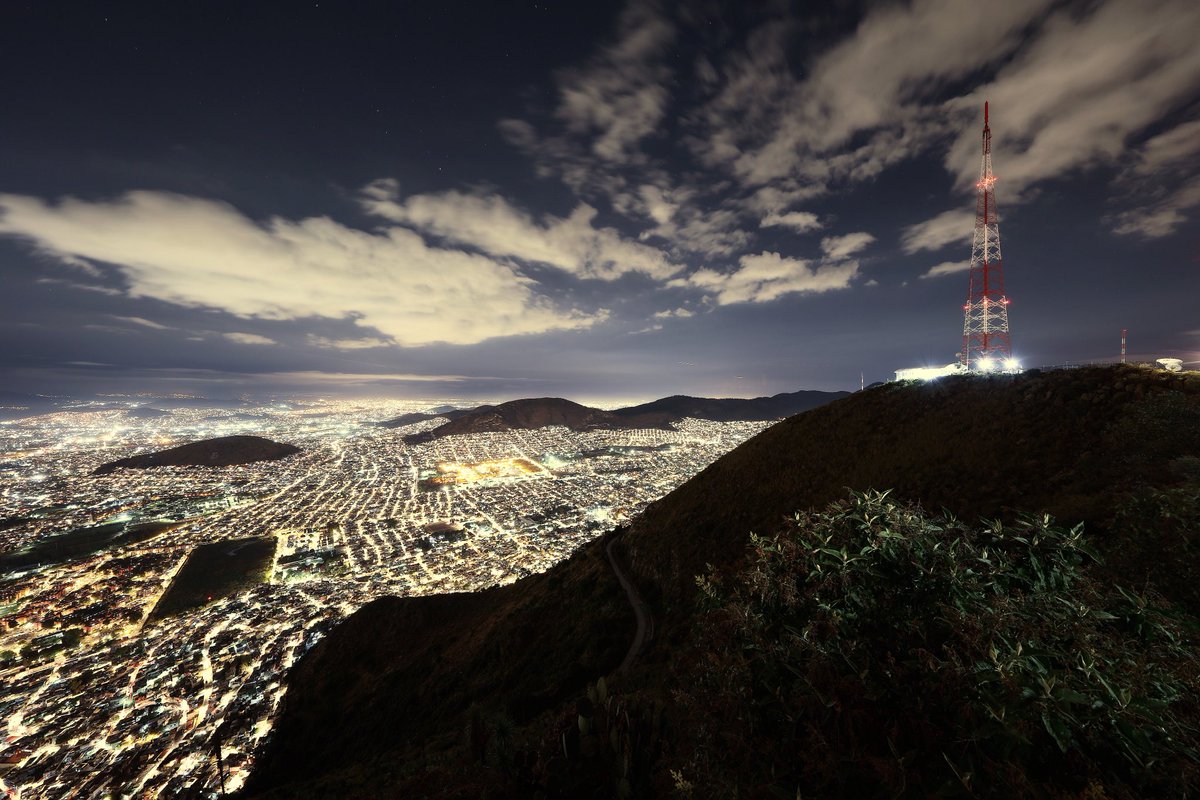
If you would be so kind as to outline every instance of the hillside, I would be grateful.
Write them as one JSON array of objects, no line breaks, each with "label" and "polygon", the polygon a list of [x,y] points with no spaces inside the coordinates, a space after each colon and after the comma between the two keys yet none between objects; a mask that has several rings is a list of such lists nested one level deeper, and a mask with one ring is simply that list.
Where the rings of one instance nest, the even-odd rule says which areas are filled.
[{"label": "hillside", "polygon": [[92,473],[96,475],[109,474],[120,468],[135,469],[175,466],[195,466],[218,467],[246,464],[261,461],[277,460],[301,451],[298,447],[256,436],[243,435],[208,439],[150,453],[146,453],[102,464]]},{"label": "hillside", "polygon": [[[903,782],[965,795],[970,782],[928,748],[983,735],[945,725],[978,725],[982,706],[922,708],[917,690],[937,664],[987,656],[986,628],[971,636],[914,626],[912,643],[896,640],[904,620],[857,633],[881,638],[864,653],[951,651],[940,662],[900,661],[910,682],[873,702],[843,660],[771,666],[771,681],[746,678],[746,656],[780,640],[722,622],[723,592],[765,598],[761,568],[781,551],[758,545],[747,562],[750,533],[774,534],[797,512],[845,500],[847,489],[892,489],[891,499],[918,502],[931,515],[946,509],[964,522],[883,506],[869,519],[896,519],[895,529],[968,542],[950,548],[985,560],[993,584],[1029,579],[1019,554],[989,557],[985,533],[962,527],[996,516],[1024,531],[1017,512],[1051,512],[1065,527],[1080,522],[1107,562],[1084,564],[1066,532],[1038,534],[1057,543],[1062,579],[995,620],[992,629],[1030,618],[1010,635],[1027,644],[1041,636],[1041,660],[1056,670],[1055,647],[1075,658],[1081,636],[1115,658],[1142,648],[1161,662],[1119,662],[1132,687],[1159,668],[1171,674],[1158,683],[1182,698],[1196,696],[1196,659],[1178,656],[1188,633],[1157,613],[1153,588],[1191,614],[1200,610],[1194,559],[1200,458],[1200,378],[1113,367],[1008,376],[950,378],[927,385],[887,384],[790,418],[745,443],[649,509],[617,537],[617,549],[653,610],[656,633],[626,675],[615,675],[635,624],[598,540],[545,574],[476,595],[377,601],[358,612],[305,656],[291,673],[284,715],[248,789],[248,797],[465,797],[575,796],[585,784],[605,798],[636,789],[636,796],[688,796],[688,775],[718,784],[754,772],[759,795],[892,794]],[[1131,729],[1139,747],[1158,747],[1125,717],[1090,724],[1075,710],[1060,720],[1048,711],[1012,731],[1018,766],[992,776],[1014,796],[1083,797],[1083,775],[1102,770],[1109,797],[1153,794],[1153,776],[1121,767],[1102,731]],[[779,742],[822,741],[854,735],[859,768],[814,753],[797,774],[780,773],[771,750]],[[821,692],[847,693],[834,717],[815,704],[810,729],[778,729],[780,712],[798,713],[821,696],[794,683],[801,666]],[[1142,615],[1136,629],[1054,619],[1067,588],[1113,619]],[[1200,721],[1194,702],[1169,704],[1184,743]],[[1173,782],[1195,778],[1170,752],[1155,750]],[[738,743],[734,733],[753,713],[768,714],[749,729],[776,738]],[[763,702],[740,712],[723,687],[739,686]],[[898,725],[894,741],[862,734],[914,716],[925,728]],[[939,691],[970,692],[971,677],[947,672]],[[973,757],[985,773],[1006,760],[980,744]],[[819,517],[788,522],[802,538],[826,523]],[[877,607],[902,610],[901,594],[887,594]],[[697,589],[696,576],[708,574],[713,591],[708,600]],[[591,735],[608,730],[623,758]],[[886,749],[902,741],[917,742],[911,755]],[[1130,629],[1158,637],[1140,644],[1127,638]],[[878,575],[863,585],[893,592]],[[1082,679],[1062,666],[1064,687]],[[1124,596],[1139,598],[1136,613],[1125,610]],[[919,605],[952,601],[924,595]],[[894,591],[913,592],[907,578]],[[798,658],[791,649],[771,658]],[[1117,584],[1136,588],[1117,596]],[[596,685],[606,675],[612,690]]]},{"label": "hillside", "polygon": [[540,398],[516,400],[494,406],[487,405],[467,410],[455,410],[442,414],[420,413],[407,414],[380,424],[386,427],[397,427],[443,416],[449,421],[434,429],[407,437],[406,441],[418,443],[458,434],[537,428],[559,425],[578,431],[605,429],[668,428],[686,417],[718,421],[756,421],[778,419],[810,409],[848,395],[843,392],[799,391],[750,399],[734,398],[712,399],[677,395],[638,405],[610,411],[593,408],[560,398]]},{"label": "hillside", "polygon": [[[461,774],[453,763],[423,771],[408,761],[429,752],[435,760],[458,745],[462,728],[472,717],[507,720],[512,726],[524,726],[578,694],[589,682],[621,661],[633,626],[624,596],[607,565],[599,541],[580,550],[558,568],[511,585],[476,593],[376,600],[356,612],[300,660],[290,675],[286,731],[272,741],[269,761],[252,783],[250,796],[279,785],[278,797],[339,797],[420,796],[445,783],[459,788],[461,798],[476,797],[476,777],[486,786],[491,777]],[[585,614],[569,613],[568,608],[588,610]]]},{"label": "hillside", "polygon": [[[1080,369],[1015,376],[951,377],[925,384],[888,384],[786,420],[743,444],[644,513],[625,539],[633,569],[669,605],[688,601],[694,592],[693,578],[707,563],[720,564],[741,556],[746,531],[769,532],[796,509],[819,507],[844,496],[845,489],[889,488],[896,496],[967,517],[1011,516],[1016,510],[1044,511],[1064,520],[1083,521],[1102,531],[1124,491],[1137,484],[1171,481],[1170,459],[1200,452],[1196,430],[1163,431],[1157,418],[1181,401],[1195,407],[1200,381],[1196,376],[1174,376],[1131,367]],[[686,548],[660,533],[687,530]]]}]

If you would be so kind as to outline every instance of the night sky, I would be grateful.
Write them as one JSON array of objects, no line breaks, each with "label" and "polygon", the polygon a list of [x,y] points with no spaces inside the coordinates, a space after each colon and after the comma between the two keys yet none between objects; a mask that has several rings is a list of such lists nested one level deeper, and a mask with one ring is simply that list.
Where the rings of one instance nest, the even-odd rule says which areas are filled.
[{"label": "night sky", "polygon": [[896,368],[952,362],[960,345],[984,99],[989,100],[1013,351],[1028,366],[1115,357],[1125,327],[1134,358],[1200,358],[1200,2],[1177,0],[840,3],[648,2],[70,2],[5,0],[0,6],[0,74],[5,75],[0,135],[0,390],[51,393],[157,392],[492,397],[561,395],[579,399],[642,399],[674,393],[747,396],[806,388],[845,389],[889,377]]}]

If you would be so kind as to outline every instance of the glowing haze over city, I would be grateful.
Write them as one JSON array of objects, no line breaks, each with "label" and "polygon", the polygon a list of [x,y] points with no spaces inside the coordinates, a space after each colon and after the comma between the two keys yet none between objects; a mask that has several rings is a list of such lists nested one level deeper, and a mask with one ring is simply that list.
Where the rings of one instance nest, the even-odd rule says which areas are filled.
[{"label": "glowing haze over city", "polygon": [[[433,435],[451,413],[522,398],[562,397],[606,410],[666,397],[749,398],[801,391],[850,392],[911,367],[939,371],[959,359],[971,269],[985,100],[990,110],[989,224],[999,218],[1011,350],[994,362],[1007,368],[1117,360],[1126,330],[1129,360],[1200,363],[1200,324],[1194,311],[1200,251],[1200,5],[1186,0],[804,3],[775,2],[52,3],[16,0],[0,7],[0,64],[8,78],[0,148],[0,791],[19,798],[216,796],[243,784],[276,720],[289,667],[343,618],[376,597],[476,590],[545,570],[638,512],[774,421],[762,416],[673,419],[669,424],[556,424]],[[122,459],[227,436],[254,436],[296,448],[223,465],[96,469]]]}]

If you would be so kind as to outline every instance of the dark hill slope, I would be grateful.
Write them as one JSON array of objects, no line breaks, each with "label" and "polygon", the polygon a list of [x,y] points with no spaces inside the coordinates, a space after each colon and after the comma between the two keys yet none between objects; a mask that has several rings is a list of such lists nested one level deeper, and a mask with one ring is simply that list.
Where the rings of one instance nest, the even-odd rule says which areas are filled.
[{"label": "dark hill slope", "polygon": [[[621,692],[667,698],[690,693],[685,662],[702,658],[689,638],[697,621],[695,577],[710,563],[727,572],[743,560],[750,530],[771,534],[791,512],[845,496],[845,488],[894,487],[899,495],[970,517],[1008,515],[1014,509],[1053,511],[1067,523],[1087,519],[1102,542],[1114,508],[1135,484],[1172,485],[1187,456],[1200,454],[1200,379],[1111,367],[1007,377],[951,379],[927,385],[886,385],[792,418],[763,432],[648,509],[619,540],[655,613],[656,634],[627,677],[613,681]],[[634,628],[631,612],[605,562],[599,541],[544,574],[478,595],[379,601],[362,609],[305,655],[290,676],[286,707],[249,788],[248,797],[447,797],[530,796],[532,789],[512,776],[547,775],[565,766],[554,760],[561,726],[574,727],[582,684],[615,670]],[[1165,557],[1159,540],[1133,540],[1120,564],[1129,583],[1139,583]],[[479,748],[475,730],[505,735],[505,745]],[[496,753],[510,754],[499,770]],[[484,764],[473,750],[490,753]],[[677,743],[691,734],[676,731]]]},{"label": "dark hill slope", "polygon": [[256,436],[243,435],[214,438],[191,443],[151,453],[142,454],[103,464],[93,472],[97,475],[109,474],[119,468],[134,468],[139,469],[172,466],[196,466],[219,467],[245,464],[260,461],[277,460],[301,451],[298,447]]},{"label": "dark hill slope", "polygon": [[721,566],[741,557],[749,530],[767,534],[798,508],[821,507],[852,489],[891,488],[898,497],[968,518],[1004,516],[1015,510],[1046,511],[1062,519],[1089,522],[1089,529],[1102,529],[1124,490],[1139,482],[1159,483],[1171,480],[1170,459],[1200,452],[1200,431],[1165,430],[1154,421],[1166,407],[1183,403],[1200,408],[1200,378],[1116,367],[988,377],[949,377],[925,384],[889,384],[785,420],[735,449],[642,514],[623,541],[633,568],[657,601],[688,606],[695,592],[694,578],[709,563]]},{"label": "dark hill slope", "polygon": [[[356,612],[303,657],[290,673],[284,728],[274,737],[249,786],[249,797],[276,788],[275,797],[419,797],[450,785],[464,798],[481,797],[473,781],[485,785],[495,777],[441,762],[459,744],[472,713],[520,726],[576,697],[590,680],[611,670],[622,659],[635,625],[623,592],[612,576],[599,540],[581,549],[557,568],[510,585],[472,594],[378,599]],[[428,760],[429,775],[412,764]]]}]

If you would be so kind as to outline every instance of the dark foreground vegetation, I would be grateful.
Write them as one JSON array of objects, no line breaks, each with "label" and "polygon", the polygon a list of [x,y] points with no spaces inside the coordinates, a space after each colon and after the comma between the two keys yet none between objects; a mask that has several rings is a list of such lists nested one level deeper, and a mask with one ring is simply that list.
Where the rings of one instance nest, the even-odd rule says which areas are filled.
[{"label": "dark foreground vegetation", "polygon": [[879,387],[786,420],[733,451],[617,533],[617,551],[655,613],[655,635],[626,674],[616,674],[635,623],[598,540],[547,573],[479,594],[379,601],[362,609],[305,656],[290,675],[285,711],[245,795],[255,797],[951,797],[1112,798],[1195,796],[1200,787],[1200,683],[1196,648],[1200,593],[1200,379],[1116,367]]},{"label": "dark foreground vegetation", "polygon": [[729,579],[702,578],[702,606],[688,651],[696,656],[678,669],[692,689],[677,694],[677,723],[693,731],[677,756],[680,774],[707,796],[801,791],[804,796],[986,795],[1023,796],[1185,796],[1200,774],[1200,689],[1192,632],[1183,621],[1144,589],[1111,584],[1086,569],[1100,560],[1078,526],[1066,530],[1044,516],[971,525],[872,493],[854,495],[819,512],[798,513],[776,536],[752,538],[746,566]]}]

